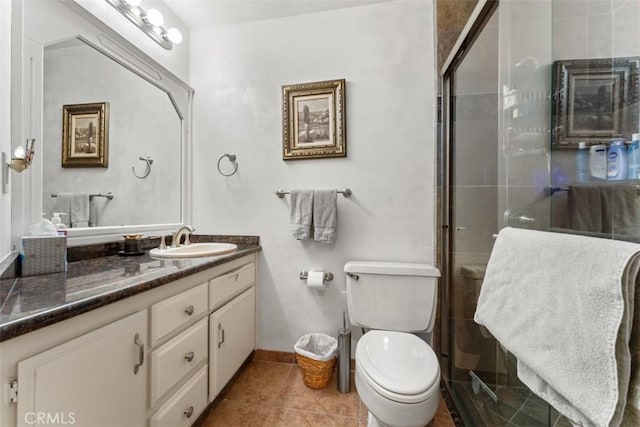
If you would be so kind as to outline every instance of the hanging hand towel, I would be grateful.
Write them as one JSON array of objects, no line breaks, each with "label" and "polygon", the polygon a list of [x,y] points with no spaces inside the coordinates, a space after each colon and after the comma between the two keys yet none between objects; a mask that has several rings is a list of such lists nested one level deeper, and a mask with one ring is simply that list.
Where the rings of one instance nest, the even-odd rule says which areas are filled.
[{"label": "hanging hand towel", "polygon": [[568,195],[568,208],[570,224],[570,228],[574,230],[593,232],[599,233],[603,231],[602,226],[602,200],[601,185],[595,184],[579,184],[571,186]]},{"label": "hanging hand towel", "polygon": [[295,239],[300,240],[310,239],[311,235],[312,218],[313,210],[314,194],[313,190],[291,190],[290,195],[290,226],[292,235]]},{"label": "hanging hand towel", "polygon": [[488,329],[518,360],[518,377],[534,392],[575,423],[585,426],[600,426],[619,425],[626,401],[630,372],[629,339],[633,312],[634,286],[640,263],[640,245],[612,240],[565,234],[506,228],[499,233],[489,260],[474,320]]},{"label": "hanging hand towel", "polygon": [[57,200],[53,210],[56,212],[62,212],[66,214],[66,216],[63,220],[70,228],[87,227],[89,226],[89,218],[90,214],[89,205],[89,193],[63,193],[58,194]]},{"label": "hanging hand towel", "polygon": [[337,190],[316,190],[314,193],[313,214],[314,232],[314,240],[329,243],[333,243],[336,237],[337,215]]}]

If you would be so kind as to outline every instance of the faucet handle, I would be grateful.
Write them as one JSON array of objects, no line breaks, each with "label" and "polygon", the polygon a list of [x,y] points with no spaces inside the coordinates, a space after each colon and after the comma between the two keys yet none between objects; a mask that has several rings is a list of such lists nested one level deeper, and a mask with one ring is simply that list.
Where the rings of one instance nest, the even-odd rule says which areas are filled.
[{"label": "faucet handle", "polygon": [[165,241],[165,235],[161,235],[160,238],[160,244],[158,248],[158,249],[162,250],[167,248]]}]

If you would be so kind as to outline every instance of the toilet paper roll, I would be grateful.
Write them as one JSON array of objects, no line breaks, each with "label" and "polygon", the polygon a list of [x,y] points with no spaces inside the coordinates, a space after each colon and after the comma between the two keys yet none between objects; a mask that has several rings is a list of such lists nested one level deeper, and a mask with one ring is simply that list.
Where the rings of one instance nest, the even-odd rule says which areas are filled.
[{"label": "toilet paper roll", "polygon": [[307,288],[312,289],[323,289],[324,287],[324,272],[318,271],[308,272],[307,283]]}]

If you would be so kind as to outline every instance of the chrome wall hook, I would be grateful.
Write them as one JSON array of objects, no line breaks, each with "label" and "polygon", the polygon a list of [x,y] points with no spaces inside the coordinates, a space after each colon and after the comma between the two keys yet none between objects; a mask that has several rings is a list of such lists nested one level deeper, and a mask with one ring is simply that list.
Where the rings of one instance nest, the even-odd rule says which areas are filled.
[{"label": "chrome wall hook", "polygon": [[[224,153],[218,160],[217,164],[217,168],[219,172],[221,175],[226,177],[234,175],[237,172],[238,168],[238,163],[236,160],[236,155],[232,153]],[[223,173],[220,167],[220,163],[223,158],[227,157],[229,160],[234,166],[234,167],[233,171],[227,174]]]},{"label": "chrome wall hook", "polygon": [[139,179],[144,179],[148,177],[150,175],[151,171],[151,166],[153,163],[153,158],[151,157],[139,157],[139,160],[143,161],[146,163],[146,167],[145,171],[143,175],[138,175],[135,170],[135,166],[132,166],[132,171],[135,177]]}]

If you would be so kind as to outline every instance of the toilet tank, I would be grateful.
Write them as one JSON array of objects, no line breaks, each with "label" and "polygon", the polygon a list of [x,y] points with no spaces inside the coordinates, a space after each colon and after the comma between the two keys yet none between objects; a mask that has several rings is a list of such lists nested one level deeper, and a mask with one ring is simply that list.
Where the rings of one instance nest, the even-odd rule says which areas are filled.
[{"label": "toilet tank", "polygon": [[358,261],[352,261],[345,264],[347,298],[349,315],[351,324],[371,329],[378,329],[408,332],[432,332],[435,318],[438,279],[440,275],[438,269],[429,264],[413,263]]}]

